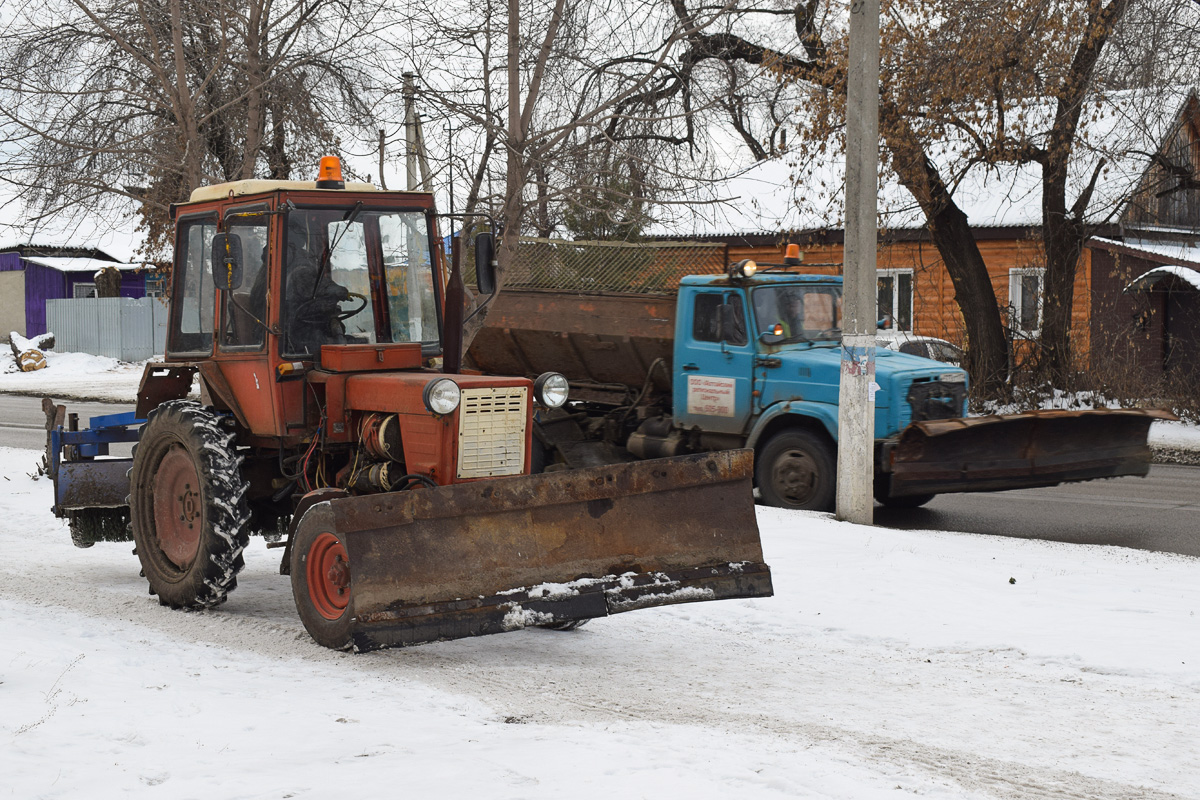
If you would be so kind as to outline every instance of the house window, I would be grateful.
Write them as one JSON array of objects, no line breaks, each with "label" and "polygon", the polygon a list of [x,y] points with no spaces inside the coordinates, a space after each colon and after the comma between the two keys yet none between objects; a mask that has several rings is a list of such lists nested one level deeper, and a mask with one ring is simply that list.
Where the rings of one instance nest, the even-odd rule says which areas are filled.
[{"label": "house window", "polygon": [[156,272],[152,272],[146,276],[145,291],[145,297],[162,297],[165,293],[165,278],[162,273]]},{"label": "house window", "polygon": [[96,297],[96,287],[95,283],[85,283],[82,282],[73,284],[72,291],[72,295],[74,299],[88,298],[92,298]]},{"label": "house window", "polygon": [[913,290],[913,270],[906,270],[881,270],[877,272],[877,311],[880,327],[887,330],[912,332]]},{"label": "house window", "polygon": [[1011,326],[1014,331],[1033,336],[1039,334],[1042,315],[1042,302],[1044,270],[1040,268],[1018,268],[1010,270],[1009,291],[1010,296],[1009,301],[1012,318]]}]

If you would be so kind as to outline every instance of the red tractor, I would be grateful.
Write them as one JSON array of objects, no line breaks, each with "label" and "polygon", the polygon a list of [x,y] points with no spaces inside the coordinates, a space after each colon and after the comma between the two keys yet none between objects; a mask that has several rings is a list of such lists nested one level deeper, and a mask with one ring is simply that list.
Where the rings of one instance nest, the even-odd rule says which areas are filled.
[{"label": "red tractor", "polygon": [[[461,372],[462,281],[448,275],[431,195],[343,183],[336,160],[323,160],[318,181],[242,181],[201,188],[174,210],[176,237],[165,362],[146,365],[135,413],[96,418],[83,431],[63,407],[47,402],[50,471],[55,481],[55,513],[69,520],[75,544],[132,537],[152,595],[173,608],[208,608],[221,603],[235,586],[251,531],[263,532],[285,549],[281,572],[290,575],[298,612],[314,640],[328,647],[363,650],[543,625],[569,627],[596,616],[662,604],[771,594],[770,571],[763,561],[751,495],[750,454],[740,450],[531,476],[534,414],[563,405],[570,389],[561,374],[547,373],[533,380]],[[479,284],[486,289],[493,277],[491,234],[479,234],[474,247]],[[109,443],[136,440],[132,460],[108,456]],[[200,403],[188,398],[198,379]]]}]

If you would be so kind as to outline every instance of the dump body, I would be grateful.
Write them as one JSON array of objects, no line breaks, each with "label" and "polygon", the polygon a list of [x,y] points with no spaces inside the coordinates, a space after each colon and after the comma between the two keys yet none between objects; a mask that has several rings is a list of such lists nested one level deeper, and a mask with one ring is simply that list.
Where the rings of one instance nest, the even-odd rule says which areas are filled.
[{"label": "dump body", "polygon": [[571,381],[574,397],[612,398],[614,391],[637,390],[645,381],[648,367],[658,359],[664,359],[667,369],[652,376],[654,390],[669,391],[676,315],[674,295],[588,294],[505,288],[491,304],[485,324],[473,340],[469,352],[474,364],[487,374],[534,375],[549,371],[559,371]]}]

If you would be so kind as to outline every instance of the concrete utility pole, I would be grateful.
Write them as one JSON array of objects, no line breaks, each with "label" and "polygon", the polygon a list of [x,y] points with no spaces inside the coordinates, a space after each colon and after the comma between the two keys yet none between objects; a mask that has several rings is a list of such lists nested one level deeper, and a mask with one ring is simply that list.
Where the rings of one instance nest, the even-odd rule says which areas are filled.
[{"label": "concrete utility pole", "polygon": [[406,150],[406,169],[407,177],[406,190],[411,191],[418,191],[420,184],[418,170],[418,125],[415,108],[415,75],[406,71],[403,75],[403,95],[405,115],[404,119]]},{"label": "concrete utility pole", "polygon": [[851,7],[848,77],[843,332],[839,404],[839,435],[836,518],[866,525],[873,523],[875,340],[877,326],[876,287],[878,161],[879,22],[879,0],[852,0]]}]

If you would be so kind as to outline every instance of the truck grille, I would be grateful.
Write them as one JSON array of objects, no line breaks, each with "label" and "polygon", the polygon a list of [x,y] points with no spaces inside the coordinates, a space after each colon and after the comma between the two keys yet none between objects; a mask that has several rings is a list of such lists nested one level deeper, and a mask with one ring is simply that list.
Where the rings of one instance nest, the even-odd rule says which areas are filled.
[{"label": "truck grille", "polygon": [[907,399],[912,411],[912,422],[957,418],[963,416],[967,391],[964,383],[948,383],[936,381],[914,383],[909,391]]},{"label": "truck grille", "polygon": [[458,478],[471,478],[522,474],[524,466],[528,391],[527,387],[499,387],[462,389],[459,422]]}]

